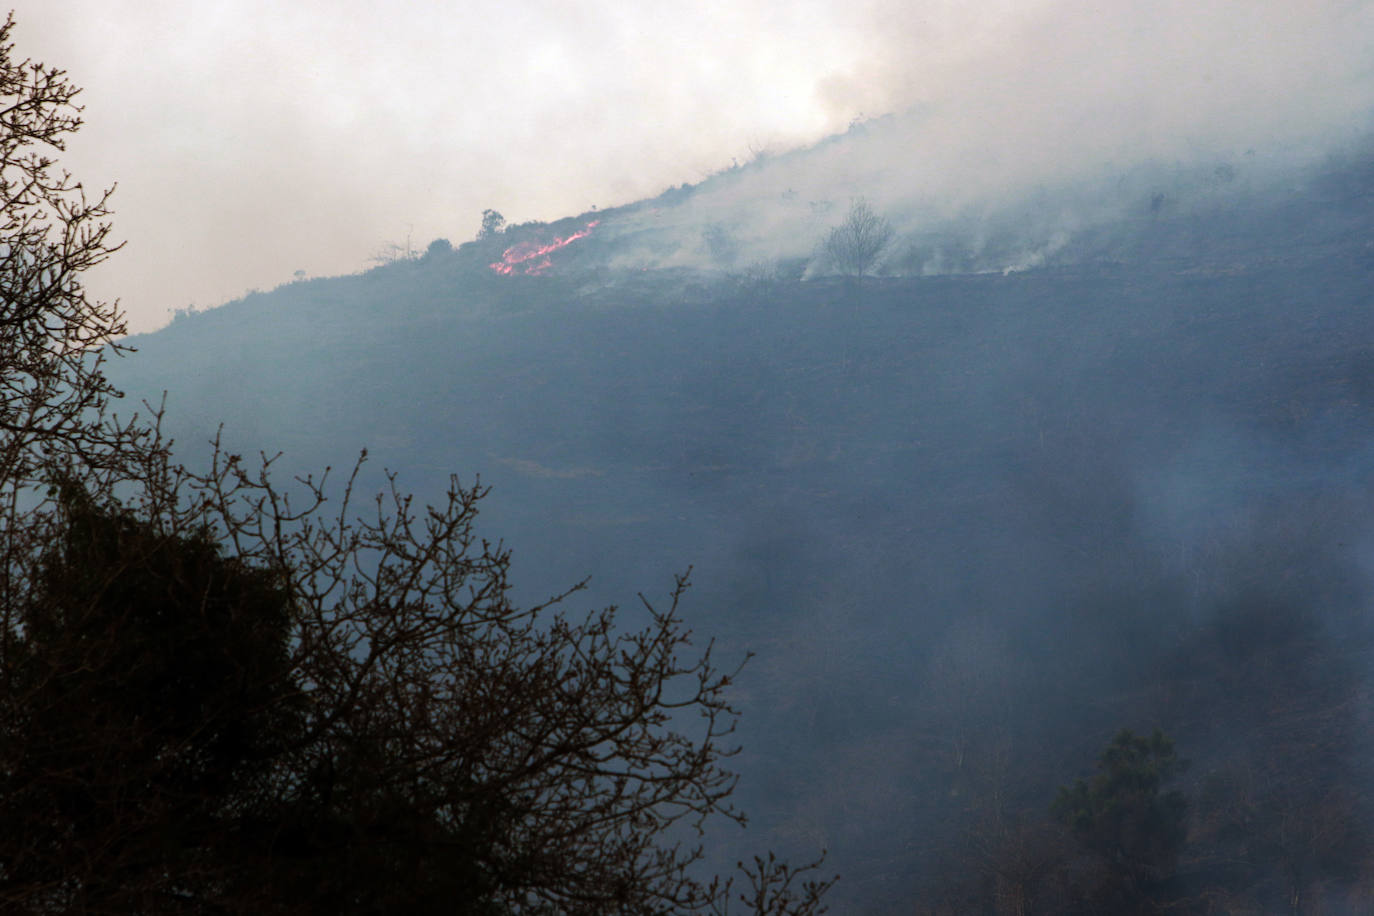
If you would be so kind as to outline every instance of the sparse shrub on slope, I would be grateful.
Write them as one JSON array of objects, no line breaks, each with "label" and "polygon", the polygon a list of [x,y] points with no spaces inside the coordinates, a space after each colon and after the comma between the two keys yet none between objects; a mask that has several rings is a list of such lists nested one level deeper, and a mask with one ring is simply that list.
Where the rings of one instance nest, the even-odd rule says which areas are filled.
[{"label": "sparse shrub on slope", "polygon": [[859,278],[872,271],[894,236],[894,231],[888,220],[876,214],[863,196],[852,200],[845,222],[832,229],[823,244],[823,251],[834,269],[846,277]]}]

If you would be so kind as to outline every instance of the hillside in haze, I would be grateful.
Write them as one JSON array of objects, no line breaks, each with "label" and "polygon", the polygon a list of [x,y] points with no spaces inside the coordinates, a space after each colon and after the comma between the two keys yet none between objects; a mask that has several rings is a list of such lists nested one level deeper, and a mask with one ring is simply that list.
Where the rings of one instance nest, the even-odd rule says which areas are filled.
[{"label": "hillside in haze", "polygon": [[[932,210],[879,175],[825,192],[801,184],[806,164],[896,127],[880,122],[812,150],[749,165],[640,204],[501,233],[352,276],[296,282],[178,320],[133,342],[139,351],[110,373],[134,403],[168,392],[166,426],[189,459],[221,424],[233,450],[278,452],[281,475],[345,466],[366,446],[370,486],[387,467],[420,496],[435,497],[451,472],[490,484],[484,532],[513,548],[516,592],[531,603],[591,575],[589,606],[667,592],[674,572],[694,566],[689,615],[729,653],[756,652],[740,681],[743,798],[754,838],[805,854],[824,846],[842,876],[834,912],[1057,913],[1119,911],[1358,913],[1374,906],[1370,577],[1374,567],[1374,155],[1366,145],[1300,161],[1253,153],[1190,164],[1151,163]],[[1188,803],[1177,845],[1148,817],[1114,840],[1050,815],[1059,789],[1091,774],[1098,755],[1121,729],[1166,733],[1189,764],[1169,783]],[[856,193],[867,194],[898,230],[874,277],[839,279],[817,251]],[[545,248],[506,275],[490,266]]]}]

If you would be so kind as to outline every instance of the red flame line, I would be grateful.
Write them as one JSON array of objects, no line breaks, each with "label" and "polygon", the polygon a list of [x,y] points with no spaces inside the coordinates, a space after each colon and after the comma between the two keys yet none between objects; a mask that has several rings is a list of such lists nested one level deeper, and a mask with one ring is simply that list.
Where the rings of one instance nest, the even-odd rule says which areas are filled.
[{"label": "red flame line", "polygon": [[[520,265],[525,265],[522,272],[528,275],[538,275],[553,265],[548,255],[552,252],[562,248],[579,239],[586,237],[601,221],[595,220],[588,223],[585,228],[565,237],[555,237],[552,242],[541,244],[534,242],[522,242],[507,248],[503,253],[502,260],[488,265],[493,270],[504,275],[512,275]],[[535,259],[543,259],[533,264],[526,263]]]}]

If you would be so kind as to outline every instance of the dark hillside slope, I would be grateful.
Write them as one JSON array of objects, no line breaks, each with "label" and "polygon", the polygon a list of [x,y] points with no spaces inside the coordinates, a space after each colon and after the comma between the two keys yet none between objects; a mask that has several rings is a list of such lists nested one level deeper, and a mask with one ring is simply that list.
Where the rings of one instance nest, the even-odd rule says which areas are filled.
[{"label": "dark hillside slope", "polygon": [[[745,789],[759,829],[783,845],[828,846],[844,880],[836,909],[892,911],[944,899],[955,912],[993,912],[1009,849],[1046,817],[1055,788],[1082,774],[1118,727],[1165,729],[1188,759],[1189,843],[1167,890],[1174,900],[1227,899],[1268,911],[1297,893],[1353,906],[1374,899],[1369,748],[1370,577],[1374,556],[1374,169],[1354,155],[1294,180],[1293,190],[1238,199],[1209,210],[1149,213],[1077,237],[1058,266],[1022,273],[804,281],[680,272],[616,272],[589,264],[545,277],[495,277],[473,245],[349,277],[291,285],[188,318],[135,342],[141,352],[117,367],[117,381],[138,399],[169,389],[169,426],[191,455],[222,419],[234,448],[283,450],[286,470],[345,464],[360,446],[423,495],[453,472],[492,484],[487,533],[508,538],[524,597],[534,600],[590,574],[598,603],[663,591],[672,571],[697,564],[691,608],[701,630],[760,653],[742,681]],[[1071,880],[1047,864],[1025,892],[1031,912],[1068,912]]]}]

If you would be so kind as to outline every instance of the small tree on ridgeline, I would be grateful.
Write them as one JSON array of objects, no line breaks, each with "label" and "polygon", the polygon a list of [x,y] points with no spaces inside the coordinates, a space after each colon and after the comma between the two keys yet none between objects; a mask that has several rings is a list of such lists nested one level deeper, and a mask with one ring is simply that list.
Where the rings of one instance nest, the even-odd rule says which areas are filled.
[{"label": "small tree on ridgeline", "polygon": [[845,222],[830,231],[823,244],[824,253],[835,269],[844,276],[852,278],[861,278],[872,270],[880,257],[893,238],[894,232],[888,220],[877,215],[862,196],[852,200]]},{"label": "small tree on ridgeline", "polygon": [[726,695],[735,667],[720,667],[709,644],[695,644],[678,611],[685,578],[664,603],[645,603],[642,628],[624,629],[614,608],[578,616],[510,601],[509,553],[479,537],[474,526],[483,488],[452,483],[439,505],[420,508],[393,484],[373,501],[354,497],[355,475],[339,488],[308,476],[290,493],[271,480],[271,459],[254,465],[218,447],[202,471],[175,464],[154,419],[114,422],[97,355],[123,332],[118,308],[89,301],[80,274],[108,254],[105,195],[93,203],[46,158],[79,123],[73,89],[58,70],[11,58],[9,20],[0,31],[0,488],[0,912],[16,914],[395,913],[524,914],[697,913],[817,914],[829,883],[769,857],[745,867],[736,884],[700,874],[702,848],[682,843],[696,829],[742,817],[731,805],[734,711]]},{"label": "small tree on ridgeline", "polygon": [[493,209],[485,209],[482,214],[481,224],[476,239],[482,241],[490,240],[504,231],[506,222],[502,214]]}]

